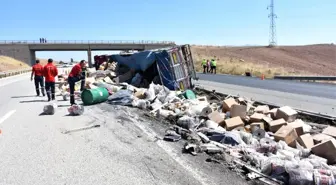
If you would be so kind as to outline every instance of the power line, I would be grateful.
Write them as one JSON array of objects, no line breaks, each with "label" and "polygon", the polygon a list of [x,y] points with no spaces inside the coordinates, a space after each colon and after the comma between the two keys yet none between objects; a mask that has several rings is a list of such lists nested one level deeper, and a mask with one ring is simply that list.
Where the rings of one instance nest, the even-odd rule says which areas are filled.
[{"label": "power line", "polygon": [[276,32],[276,25],[275,20],[277,17],[277,16],[274,12],[274,0],[271,0],[270,4],[267,9],[270,9],[270,14],[268,16],[270,19],[269,41],[269,46],[275,46],[277,45]]}]

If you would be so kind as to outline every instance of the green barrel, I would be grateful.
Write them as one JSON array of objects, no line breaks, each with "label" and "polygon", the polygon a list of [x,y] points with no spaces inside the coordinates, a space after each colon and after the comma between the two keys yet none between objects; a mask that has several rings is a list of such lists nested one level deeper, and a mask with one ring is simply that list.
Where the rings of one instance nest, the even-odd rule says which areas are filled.
[{"label": "green barrel", "polygon": [[92,105],[94,104],[103,102],[107,100],[109,96],[108,90],[107,89],[102,87],[97,87],[99,88],[91,89],[85,89],[81,94],[81,98],[85,106],[86,105]]}]

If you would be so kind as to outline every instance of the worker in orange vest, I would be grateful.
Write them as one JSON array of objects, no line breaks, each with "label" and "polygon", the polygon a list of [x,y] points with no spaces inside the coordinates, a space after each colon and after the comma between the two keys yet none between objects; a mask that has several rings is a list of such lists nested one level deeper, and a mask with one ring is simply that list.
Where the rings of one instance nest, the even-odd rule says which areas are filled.
[{"label": "worker in orange vest", "polygon": [[39,60],[36,60],[36,65],[35,63],[32,68],[31,79],[32,82],[33,78],[34,75],[34,82],[37,96],[40,96],[40,87],[38,86],[41,86],[41,91],[43,96],[45,96],[44,87],[43,69],[43,66],[41,65]]},{"label": "worker in orange vest", "polygon": [[47,93],[48,101],[55,100],[55,77],[58,75],[58,71],[57,67],[53,64],[53,59],[48,59],[48,62],[44,67],[43,71],[45,79],[45,88]]}]

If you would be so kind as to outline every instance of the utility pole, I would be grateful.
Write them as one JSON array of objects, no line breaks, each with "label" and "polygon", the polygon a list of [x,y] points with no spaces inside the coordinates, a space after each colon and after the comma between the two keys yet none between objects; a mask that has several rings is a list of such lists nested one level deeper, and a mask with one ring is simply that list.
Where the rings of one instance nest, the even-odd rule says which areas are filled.
[{"label": "utility pole", "polygon": [[274,0],[271,0],[270,4],[267,9],[270,9],[270,14],[268,16],[270,19],[269,41],[269,46],[272,47],[277,45],[276,32],[276,25],[275,20],[277,17],[277,16],[274,12]]}]

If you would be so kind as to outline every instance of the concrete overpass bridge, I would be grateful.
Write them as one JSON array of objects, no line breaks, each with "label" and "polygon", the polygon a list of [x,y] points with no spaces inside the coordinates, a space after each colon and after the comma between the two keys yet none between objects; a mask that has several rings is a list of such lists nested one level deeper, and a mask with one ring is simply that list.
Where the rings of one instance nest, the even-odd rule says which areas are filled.
[{"label": "concrete overpass bridge", "polygon": [[34,64],[36,59],[35,51],[87,51],[88,55],[88,59],[89,65],[92,65],[91,56],[91,51],[106,50],[136,50],[140,51],[167,47],[174,46],[176,43],[169,41],[144,41],[115,40],[111,41],[97,40],[86,40],[88,41],[80,40],[47,40],[47,43],[41,43],[38,41],[33,41],[25,40],[21,41],[5,40],[0,40],[0,55],[5,55],[25,62],[30,65]]}]

